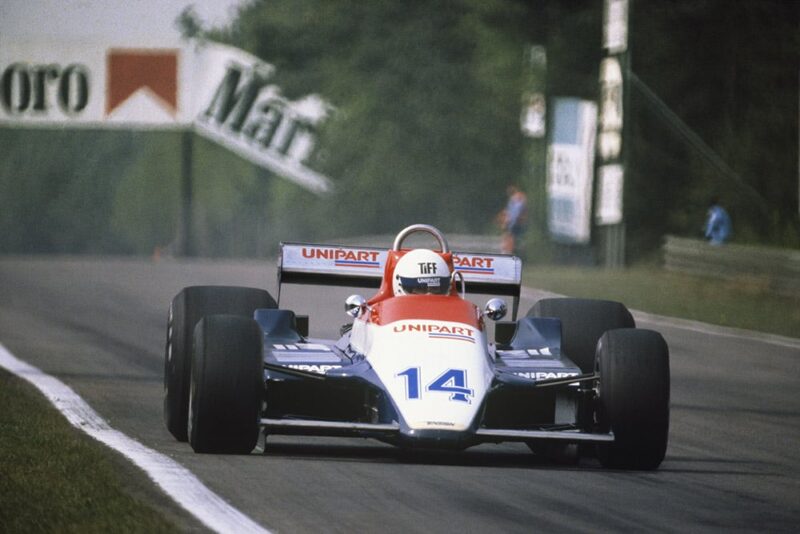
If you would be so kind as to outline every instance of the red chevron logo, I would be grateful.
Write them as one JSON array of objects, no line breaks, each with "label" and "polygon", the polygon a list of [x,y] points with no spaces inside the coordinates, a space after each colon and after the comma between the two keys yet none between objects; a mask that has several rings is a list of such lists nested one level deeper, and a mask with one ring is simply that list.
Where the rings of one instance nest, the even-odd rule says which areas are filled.
[{"label": "red chevron logo", "polygon": [[177,87],[178,50],[116,49],[111,49],[107,55],[107,85],[106,116],[112,112],[132,95],[142,88],[148,89],[151,94],[159,99],[164,107],[174,116],[177,112]]}]

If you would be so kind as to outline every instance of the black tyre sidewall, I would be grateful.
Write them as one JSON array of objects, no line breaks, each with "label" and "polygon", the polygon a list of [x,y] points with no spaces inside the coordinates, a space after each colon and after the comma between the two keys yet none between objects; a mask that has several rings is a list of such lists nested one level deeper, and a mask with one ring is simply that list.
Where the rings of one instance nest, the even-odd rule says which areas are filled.
[{"label": "black tyre sidewall", "polygon": [[169,314],[165,352],[164,385],[164,419],[168,430],[178,441],[187,441],[188,408],[191,367],[191,355],[192,339],[195,326],[204,316],[215,314],[229,314],[252,318],[255,310],[261,308],[276,308],[277,304],[271,295],[263,289],[229,286],[193,286],[184,288],[172,301]]},{"label": "black tyre sidewall", "polygon": [[668,441],[670,385],[669,356],[667,344],[658,332],[640,329],[622,329],[605,332],[598,345],[596,367],[599,375],[597,419],[603,429],[612,431],[615,436],[614,444],[605,444],[597,447],[598,458],[605,467],[648,470],[658,468],[665,455]]},{"label": "black tyre sidewall", "polygon": [[194,451],[201,453],[221,453],[246,454],[252,451],[258,439],[260,414],[264,388],[263,381],[263,345],[261,329],[255,320],[233,315],[212,315],[202,319],[195,328],[191,380],[189,441]]},{"label": "black tyre sidewall", "polygon": [[186,441],[188,437],[186,431],[186,424],[188,409],[188,362],[190,356],[187,347],[188,341],[186,337],[187,327],[186,295],[187,291],[183,290],[173,299],[169,311],[165,352],[164,385],[164,417],[167,428],[178,441]]}]

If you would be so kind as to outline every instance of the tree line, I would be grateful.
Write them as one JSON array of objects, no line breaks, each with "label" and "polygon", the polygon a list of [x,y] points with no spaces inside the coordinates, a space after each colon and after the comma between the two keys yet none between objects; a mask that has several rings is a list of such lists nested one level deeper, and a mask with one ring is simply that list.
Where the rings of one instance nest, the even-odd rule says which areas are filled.
[{"label": "tree line", "polygon": [[[496,233],[494,215],[503,207],[505,186],[516,181],[533,197],[542,196],[542,175],[531,172],[531,166],[543,167],[544,150],[532,151],[532,141],[520,133],[520,115],[525,82],[525,51],[532,44],[544,44],[547,52],[546,90],[549,97],[574,96],[597,100],[603,3],[595,0],[370,0],[261,0],[244,3],[229,27],[207,28],[188,10],[178,22],[186,35],[214,39],[248,50],[276,67],[275,80],[289,99],[317,92],[337,108],[322,128],[311,166],[336,180],[336,191],[322,198],[246,164],[205,142],[197,141],[192,201],[198,253],[212,255],[267,255],[281,239],[324,240],[343,236],[393,232],[410,223],[426,221],[448,232]],[[732,213],[736,241],[800,247],[798,215],[798,75],[800,3],[787,0],[705,0],[693,2],[632,0],[630,18],[631,67],[642,87],[629,87],[630,147],[624,205],[631,259],[646,256],[659,247],[663,235],[699,236],[708,200],[717,195]],[[180,202],[178,139],[112,132],[46,133],[3,130],[0,134],[5,150],[0,163],[0,249],[7,251],[48,251],[146,253],[175,239]],[[666,117],[665,108],[727,164],[731,172],[722,172]],[[531,242],[543,247],[542,213],[532,214]],[[531,207],[542,210],[541,198],[532,198]]]},{"label": "tree line", "polygon": [[[270,0],[247,4],[231,26],[207,34],[245,48],[276,64],[279,84],[289,92],[319,91],[339,109],[324,131],[317,164],[340,184],[334,199],[320,200],[314,214],[331,235],[364,231],[390,231],[409,221],[426,220],[452,230],[491,231],[493,213],[502,205],[504,185],[527,177],[525,152],[529,149],[519,130],[520,97],[523,90],[523,51],[530,43],[544,43],[547,50],[547,95],[597,98],[602,24],[602,1],[441,0],[433,1]],[[632,70],[640,82],[687,128],[728,165],[730,174],[710,165],[701,148],[689,142],[642,91],[629,83],[630,158],[624,208],[633,255],[645,254],[657,246],[665,233],[698,237],[709,199],[718,196],[733,214],[737,240],[800,247],[798,216],[798,81],[800,4],[789,1],[706,0],[698,2],[631,1],[629,36]],[[530,192],[541,190],[525,182]]]}]

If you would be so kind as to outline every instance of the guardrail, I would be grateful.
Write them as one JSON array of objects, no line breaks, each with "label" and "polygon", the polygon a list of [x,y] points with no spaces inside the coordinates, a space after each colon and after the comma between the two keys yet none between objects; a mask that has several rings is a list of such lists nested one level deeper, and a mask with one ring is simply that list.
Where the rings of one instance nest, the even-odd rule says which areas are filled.
[{"label": "guardrail", "polygon": [[727,244],[719,246],[710,245],[706,241],[670,236],[666,236],[663,248],[664,265],[667,270],[676,271],[703,276],[710,276],[751,283],[763,284],[765,288],[776,293],[792,296],[800,296],[800,250],[735,244]]}]

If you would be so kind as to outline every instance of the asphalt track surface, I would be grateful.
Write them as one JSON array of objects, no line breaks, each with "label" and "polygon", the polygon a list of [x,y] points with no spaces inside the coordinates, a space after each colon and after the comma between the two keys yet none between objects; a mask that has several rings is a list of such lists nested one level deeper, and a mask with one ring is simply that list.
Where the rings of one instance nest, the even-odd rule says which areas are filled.
[{"label": "asphalt track surface", "polygon": [[[191,262],[93,258],[24,258],[0,257],[0,341],[15,355],[68,384],[117,429],[180,462],[212,489],[265,528],[279,532],[473,532],[726,531],[798,532],[800,510],[800,341],[723,332],[691,324],[679,325],[653,317],[639,320],[639,326],[659,330],[670,345],[672,374],[670,443],[663,466],[656,472],[607,471],[591,458],[572,468],[541,461],[520,444],[482,445],[460,453],[403,453],[390,446],[363,439],[282,437],[270,438],[265,453],[246,456],[195,455],[187,444],[174,441],[162,423],[162,380],[166,314],[170,298],[184,286],[199,284],[238,284],[275,289],[275,264],[256,262]],[[287,286],[282,305],[311,316],[311,336],[333,337],[344,322],[343,300],[351,291],[326,288]],[[183,528],[200,529],[199,524],[185,518]],[[520,308],[524,311],[534,302],[527,297]]]}]

